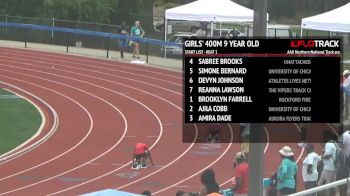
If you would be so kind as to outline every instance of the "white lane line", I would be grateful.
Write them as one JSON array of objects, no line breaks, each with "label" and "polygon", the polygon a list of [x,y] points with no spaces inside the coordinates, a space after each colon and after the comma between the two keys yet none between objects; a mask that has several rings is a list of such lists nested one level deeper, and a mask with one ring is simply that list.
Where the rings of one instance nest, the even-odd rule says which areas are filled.
[{"label": "white lane line", "polygon": [[[173,78],[182,79],[182,77],[172,75],[159,72],[155,71],[151,71],[144,68],[150,68],[163,70],[168,71],[175,73],[181,73],[181,71],[167,68],[165,67],[159,67],[155,65],[153,65],[139,66],[142,68],[138,68],[127,66],[130,65],[135,65],[128,62],[118,61],[112,61],[112,63],[106,59],[98,58],[93,57],[85,55],[81,55],[72,53],[65,53],[63,54],[59,52],[51,51],[50,52],[37,49],[25,48],[27,49],[21,48],[15,48],[16,51],[10,51],[14,53],[9,53],[12,54],[25,54],[27,58],[28,56],[26,55],[32,55],[35,51],[35,54],[40,56],[47,57],[52,57],[57,60],[57,57],[61,59],[67,59],[66,61],[76,60],[84,63],[93,64],[106,65],[110,66],[114,68],[122,68],[140,71],[146,72]],[[8,49],[14,49],[10,47],[1,47],[0,49],[4,49],[4,51],[8,52]],[[97,59],[100,61],[93,61],[89,59]],[[119,64],[126,64],[126,66],[123,66]],[[101,62],[101,61],[105,61],[106,62]],[[101,68],[105,68],[107,67],[103,67]],[[78,57],[79,59],[75,58]]]},{"label": "white lane line", "polygon": [[[48,88],[38,85],[34,83],[28,82],[23,80],[15,79],[15,78],[2,75],[0,75],[2,77],[11,79],[17,81],[25,83],[42,88],[49,91],[53,92],[69,100],[78,105],[78,106],[84,110],[84,112],[88,115],[90,122],[90,126],[88,131],[86,135],[74,146],[67,151],[49,160],[38,165],[32,167],[13,174],[2,178],[1,177],[0,181],[16,176],[23,173],[39,167],[57,159],[62,156],[66,154],[75,148],[80,144],[84,142],[91,132],[93,125],[93,120],[90,113],[87,111],[85,107],[75,100],[63,94]],[[3,68],[2,71],[5,71]]]},{"label": "white lane line", "polygon": [[[148,93],[148,94],[156,97],[160,99],[165,101],[182,111],[182,108],[181,108],[173,103],[169,101],[168,100],[163,98],[156,95],[154,95],[150,93]],[[53,193],[54,194],[60,193],[71,189],[82,185],[88,183],[88,182],[80,184],[79,184],[75,186],[64,190],[59,192]],[[132,162],[128,162],[128,163],[121,167],[116,169],[117,170],[110,172],[112,173],[121,169],[124,167],[125,167],[131,163]],[[126,86],[130,88],[135,89],[140,91],[144,91],[140,89],[139,89],[126,85],[118,83],[116,84],[118,84]],[[105,176],[109,175],[108,173],[105,175],[99,176],[98,178],[90,180],[89,182],[96,180]],[[180,155],[181,157],[188,151],[192,148],[193,144],[192,142],[192,145],[188,148],[186,152],[185,152],[181,155]],[[197,131],[197,127],[195,124],[196,128],[196,135],[195,139],[197,138],[198,130]],[[101,87],[102,88],[113,92],[113,91],[107,88]],[[25,68],[16,67],[16,68],[25,69]],[[43,72],[49,74],[51,74],[52,73]],[[157,141],[158,142],[160,138],[160,136]],[[92,77],[87,75],[86,75],[88,77]],[[98,85],[90,84],[96,86]],[[52,74],[53,75],[58,75],[56,74]],[[10,66],[8,67],[12,67],[14,66]],[[80,75],[82,75],[83,74],[78,74]],[[76,74],[77,74],[79,73],[74,73]],[[60,76],[63,77],[65,76]],[[30,68],[29,70],[31,70]],[[73,73],[75,72],[71,72]],[[85,83],[87,83],[86,81]],[[145,90],[144,92],[146,92]]]},{"label": "white lane line", "polygon": [[123,163],[102,163],[92,162],[87,165],[105,166],[120,166],[125,164]]},{"label": "white lane line", "polygon": [[[178,86],[182,86],[182,84],[177,83],[155,77],[152,77],[141,74],[134,73],[117,69],[107,68],[95,66],[92,66],[93,67],[100,68],[98,69],[103,69],[110,72],[110,71],[123,73],[131,75],[140,76],[138,77],[148,78],[153,80],[157,80],[165,83],[169,83]],[[80,63],[71,61],[59,60],[55,58],[55,59],[40,57],[37,54],[35,56],[31,56],[37,58],[35,59],[40,59],[46,61],[57,61],[61,63],[65,63],[68,62],[71,64],[89,66],[91,66],[92,63],[93,64],[99,64],[95,62],[93,63],[90,62],[89,64],[85,63]],[[17,58],[18,56],[25,57],[29,57],[25,55],[15,54]],[[15,55],[12,53],[7,53],[5,52],[1,54],[11,55]],[[54,64],[56,65],[60,64],[58,63]],[[1,52],[1,48],[0,50]],[[167,77],[169,77],[168,75]],[[181,77],[180,79],[182,79]]]},{"label": "white lane line", "polygon": [[[58,57],[63,59],[67,59],[67,61],[73,60],[77,60],[81,62],[87,63],[94,64],[106,65],[119,68],[121,67],[127,69],[136,70],[155,74],[173,78],[182,79],[182,77],[172,75],[149,70],[147,69],[143,69],[146,67],[142,66],[141,68],[130,67],[127,65],[132,65],[131,63],[120,61],[111,61],[114,63],[109,63],[112,62],[106,59],[96,58],[89,56],[83,55],[83,56],[72,53],[64,53],[64,54],[56,52],[52,52],[42,51],[43,52],[47,52],[44,54],[40,54],[41,56],[48,57],[52,56],[55,60]],[[21,54],[27,54],[31,55],[30,52],[31,51],[35,52],[39,51],[37,49],[33,49],[27,48],[26,49],[20,48],[21,49],[16,48],[17,52]],[[170,71],[174,73],[182,73],[177,70],[169,69],[165,67],[160,67],[149,65],[145,68],[161,69],[160,70]],[[98,59],[101,61],[96,62],[89,59]],[[120,63],[124,64],[128,64],[125,66],[120,65]],[[80,57],[80,59],[76,59],[76,57]],[[29,52],[28,52],[24,50],[29,50]],[[100,60],[104,61],[106,62],[100,62],[102,61]],[[23,50],[23,53],[22,51],[18,50]]]},{"label": "white lane line", "polygon": [[[23,99],[32,104],[40,114],[42,120],[39,128],[33,136],[18,146],[11,150],[1,155],[0,156],[0,160],[8,160],[11,156],[9,155],[14,156],[14,152],[17,151],[30,142],[37,138],[41,133],[46,123],[46,118],[43,112],[40,107],[31,100],[28,98],[10,90],[6,88],[4,88],[4,89],[13,93],[17,96]],[[50,107],[49,106],[48,108],[49,104],[37,96],[14,85],[9,84],[5,82],[0,82],[1,83],[16,89],[19,91],[23,92],[28,95],[32,97],[45,105],[50,111],[52,113],[54,122],[53,121],[52,126],[48,133],[38,140],[43,140],[49,136],[50,136],[52,132],[50,131],[57,130],[52,128],[57,124],[56,118],[57,114],[52,110],[50,110],[54,108]],[[26,151],[31,149],[35,146],[31,145],[21,150]],[[0,162],[0,164],[3,164],[1,161]],[[23,153],[18,153],[21,154]]]},{"label": "white lane line", "polygon": [[268,131],[266,127],[264,127],[264,130],[267,138],[267,142],[265,147],[264,150],[264,155],[266,153],[269,147],[270,143],[269,144],[270,138],[270,136]]},{"label": "white lane line", "polygon": [[[123,113],[111,103],[93,94],[87,92],[78,88],[51,80],[33,76],[29,74],[26,74],[15,72],[14,73],[40,79],[65,86],[70,87],[79,91],[83,92],[96,98],[104,102],[113,108],[121,115],[124,121],[125,128],[122,136],[118,141],[118,142],[114,144],[111,148],[93,159],[88,162],[85,163],[74,168],[66,171],[58,175],[48,178],[45,179],[38,182],[21,187],[4,193],[1,193],[0,195],[3,195],[11,193],[17,191],[22,190],[47,181],[58,177],[75,170],[80,168],[89,163],[103,156],[108,153],[118,145],[123,139],[127,131],[127,121]],[[81,144],[84,141],[81,141],[68,151],[67,150],[64,154],[63,152],[59,157],[65,155],[66,154]],[[91,116],[89,112],[84,108],[84,109],[89,115],[91,122],[89,133],[91,132],[93,125],[93,121]],[[2,69],[2,71],[5,71],[12,72],[14,71],[10,71]],[[85,139],[86,139],[88,135],[84,138]],[[57,157],[53,159],[57,159],[58,157]],[[53,160],[52,158],[49,162]],[[45,165],[48,161],[44,163]],[[40,164],[40,166],[42,165],[44,164]]]},{"label": "white lane line", "polygon": [[[84,166],[85,165],[103,156],[108,153],[115,147],[120,143],[126,133],[126,128],[123,136],[114,147],[113,147],[104,153],[94,159],[79,166],[63,173],[55,176],[27,186],[17,189],[15,190],[19,190],[33,186],[52,179],[65,174],[72,171]],[[162,135],[163,131],[162,123],[161,121],[154,111],[152,110],[141,102],[135,99],[125,95],[122,95],[129,99],[134,101],[141,105],[152,113],[156,118],[160,127],[160,132],[159,137],[155,142],[152,147],[156,145],[160,139]],[[118,92],[95,84],[72,78],[55,74],[39,71],[34,70],[25,68],[21,68],[17,67],[18,69],[31,70],[35,72],[44,73],[61,77],[66,78],[84,83],[90,84],[90,85],[94,86],[119,94]],[[41,79],[50,81],[50,80],[38,77],[32,76],[32,75],[14,72],[15,73]],[[65,84],[60,84],[73,88],[76,88]],[[3,71],[13,72],[14,71],[4,70]],[[124,119],[126,123],[126,120],[124,116],[123,116]],[[59,84],[59,82],[53,82]],[[113,105],[110,105],[116,109]],[[14,67],[12,66],[7,66],[10,67]],[[85,92],[88,94],[90,93]],[[10,191],[13,192],[15,191]]]},{"label": "white lane line", "polygon": [[[209,168],[222,159],[222,157],[224,157],[231,147],[232,146],[233,138],[233,130],[231,125],[229,123],[228,125],[231,132],[231,135],[230,142],[224,152],[214,161],[210,164],[206,166],[206,167],[202,169],[190,176],[172,185],[162,189],[152,194],[154,195],[158,194],[171,188],[177,186],[182,183],[200,174],[205,170]],[[160,171],[155,171],[157,172],[153,172],[152,175],[157,173]],[[124,188],[126,186],[121,187],[117,188],[118,189]],[[164,169],[168,166],[166,166],[160,170]]]},{"label": "white lane line", "polygon": [[[302,147],[301,154],[300,152],[298,159],[297,157],[296,163],[298,163],[301,159],[304,153],[305,149],[305,147]],[[301,132],[301,130],[299,126],[295,123],[293,123],[297,128],[299,132],[300,134]]]},{"label": "white lane line", "polygon": [[[19,61],[15,58],[13,58],[6,56],[4,56],[0,55],[1,60],[2,59],[12,59],[12,61],[6,60],[8,62],[19,63],[36,67],[41,67],[46,69],[51,70],[51,66],[56,66],[55,70],[57,70],[65,72],[69,72],[77,74],[79,73],[67,70],[56,68],[59,67],[65,67],[70,69],[87,71],[88,72],[96,73],[109,76],[116,78],[120,78],[131,81],[139,83],[144,84],[158,88],[175,94],[181,95],[183,94],[172,90],[168,88],[166,88],[153,84],[139,80],[119,75],[112,74],[99,71],[82,68],[69,66],[61,64],[57,64],[43,61],[32,60],[28,59],[22,59],[25,61],[30,63],[21,62],[17,62]],[[91,77],[100,79],[104,81],[108,81],[112,82],[111,80],[107,80],[100,77],[94,77],[90,75],[89,76]],[[32,63],[40,63],[45,64],[50,66],[43,66],[31,64]],[[88,67],[93,65],[84,65],[85,67],[88,66]],[[149,92],[146,93],[144,92],[141,93],[149,94]],[[131,94],[129,93],[124,93],[127,94]],[[69,63],[71,62],[66,62]],[[86,74],[81,74],[84,75]]]},{"label": "white lane line", "polygon": [[[95,181],[105,177],[111,175],[116,172],[125,167],[129,166],[132,162],[133,161],[130,161],[124,165],[120,167],[110,171],[102,175],[96,177],[90,180],[65,189],[58,191],[54,193],[48,194],[48,196],[60,194],[62,193],[73,189],[84,185]],[[194,145],[194,141],[197,139],[198,133],[198,128],[196,124],[195,123],[196,134],[193,143],[179,156],[175,159],[179,159],[184,156],[187,152],[191,150],[191,149]],[[152,150],[158,142],[160,138],[160,136],[157,140],[158,141],[149,148]],[[139,181],[147,178],[151,175],[147,175],[138,180],[136,181]],[[133,183],[130,183],[125,185],[122,187],[131,185]],[[173,161],[168,164],[169,165],[170,165],[174,163],[176,161]],[[162,166],[160,168],[162,169],[166,166]],[[178,109],[182,110],[181,108]]]},{"label": "white lane line", "polygon": [[[13,149],[1,155],[0,156],[0,160],[3,159],[7,160],[6,159],[6,156],[13,153],[15,151],[16,151],[21,148],[27,144],[32,141],[40,135],[46,123],[46,118],[43,112],[40,107],[31,100],[28,98],[17,93],[6,88],[3,88],[6,90],[25,100],[35,107],[36,109],[39,113],[41,117],[41,123],[38,129],[33,136],[28,139]],[[26,91],[18,87],[15,87],[16,89],[25,93],[38,100],[37,98]],[[6,84],[5,83],[0,81],[0,83]]]},{"label": "white lane line", "polygon": [[[35,97],[40,101],[47,107],[48,107],[51,112],[53,116],[53,121],[52,126],[48,133],[45,137],[44,137],[27,147],[6,156],[2,157],[2,161],[0,164],[3,164],[13,160],[29,152],[42,144],[48,140],[56,131],[59,123],[59,119],[58,115],[52,106],[47,103],[43,100],[38,97]],[[3,83],[14,88],[16,88],[17,87],[8,83],[2,82]],[[28,92],[30,95],[35,96],[33,95]]]},{"label": "white lane line", "polygon": [[337,136],[338,138],[339,136],[339,135],[335,128],[329,123],[327,123],[327,127],[328,125]]}]

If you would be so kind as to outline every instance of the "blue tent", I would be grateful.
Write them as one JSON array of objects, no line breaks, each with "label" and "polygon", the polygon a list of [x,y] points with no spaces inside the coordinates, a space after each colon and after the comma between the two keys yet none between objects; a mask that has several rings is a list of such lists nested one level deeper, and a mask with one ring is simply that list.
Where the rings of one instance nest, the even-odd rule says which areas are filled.
[{"label": "blue tent", "polygon": [[103,190],[95,192],[84,194],[81,196],[140,196],[142,195],[130,193],[116,190],[114,189],[105,189],[107,190]]}]

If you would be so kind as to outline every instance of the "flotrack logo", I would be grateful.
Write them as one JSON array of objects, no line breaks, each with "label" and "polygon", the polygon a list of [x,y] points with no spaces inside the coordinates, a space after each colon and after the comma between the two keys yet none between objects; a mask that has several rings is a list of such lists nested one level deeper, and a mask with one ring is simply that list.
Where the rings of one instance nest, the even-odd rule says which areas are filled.
[{"label": "flotrack logo", "polygon": [[332,47],[336,48],[339,47],[339,40],[291,40],[290,45],[293,48],[302,48],[300,47],[307,48],[313,48],[328,47]]}]

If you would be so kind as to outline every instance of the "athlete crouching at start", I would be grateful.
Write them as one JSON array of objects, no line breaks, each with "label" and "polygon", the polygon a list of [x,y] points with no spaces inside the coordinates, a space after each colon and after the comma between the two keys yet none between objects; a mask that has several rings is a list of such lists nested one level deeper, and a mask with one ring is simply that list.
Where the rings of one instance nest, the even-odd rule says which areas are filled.
[{"label": "athlete crouching at start", "polygon": [[146,168],[147,166],[146,161],[148,158],[153,166],[153,160],[152,160],[150,152],[146,144],[144,143],[137,143],[135,147],[133,158],[132,169]]}]

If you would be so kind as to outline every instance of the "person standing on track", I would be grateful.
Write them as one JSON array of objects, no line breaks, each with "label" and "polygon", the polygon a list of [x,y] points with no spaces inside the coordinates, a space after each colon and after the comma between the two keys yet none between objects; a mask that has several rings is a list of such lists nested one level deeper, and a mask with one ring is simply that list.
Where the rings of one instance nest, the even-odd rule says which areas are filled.
[{"label": "person standing on track", "polygon": [[[308,144],[306,145],[307,155],[303,161],[302,174],[305,187],[305,190],[313,188],[317,186],[318,175],[317,168],[318,163],[321,159],[319,155],[315,152],[314,151],[314,145],[312,144]],[[312,194],[309,196],[316,196],[316,193]]]},{"label": "person standing on track", "polygon": [[294,160],[294,154],[289,146],[284,146],[279,152],[281,156],[282,161],[277,172],[277,190],[279,190],[281,196],[288,195],[296,192],[296,179],[295,179],[297,172],[298,168],[297,165]]},{"label": "person standing on track", "polygon": [[248,194],[249,173],[249,166],[247,162],[247,160],[244,153],[242,152],[237,152],[235,156],[235,161],[234,165],[235,169],[235,177],[233,181],[233,183],[234,187],[232,189],[234,193],[235,196],[247,196]]},{"label": "person standing on track", "polygon": [[[335,163],[337,151],[337,146],[335,141],[335,137],[330,130],[326,130],[323,132],[324,148],[324,154],[321,158],[323,161],[323,168],[322,173],[318,182],[318,186],[322,186],[325,182],[327,184],[335,181],[336,179],[336,170]],[[335,194],[335,190],[333,189],[327,189],[329,190],[325,190],[325,196],[331,196]]]},{"label": "person standing on track", "polygon": [[152,165],[153,165],[153,160],[152,160],[150,152],[146,144],[144,143],[137,143],[135,147],[135,149],[133,157],[133,163],[132,167],[135,169],[142,168],[146,168],[146,160],[148,159],[150,160]]},{"label": "person standing on track", "polygon": [[[119,45],[121,58],[124,58],[124,52],[127,48],[128,47],[128,43],[127,39],[119,39]],[[125,21],[122,21],[122,23],[119,33],[121,34],[119,35],[128,36],[128,32],[125,24]]]},{"label": "person standing on track", "polygon": [[[336,180],[341,180],[350,177],[350,131],[345,131],[341,136],[339,140],[339,141],[341,148],[340,152],[338,153],[337,164],[337,169]],[[347,184],[343,185],[341,185],[338,187],[339,191],[339,196],[347,196],[348,189],[349,189]]]},{"label": "person standing on track", "polygon": [[[141,26],[141,25],[140,21],[135,21],[135,27],[134,25],[131,29],[130,35],[133,37],[138,38],[142,38],[144,36],[145,32]],[[133,47],[134,45],[133,54],[134,59],[135,57],[139,59],[140,57],[139,58],[140,42],[138,41],[133,41]]]}]

